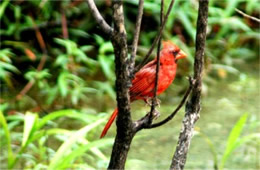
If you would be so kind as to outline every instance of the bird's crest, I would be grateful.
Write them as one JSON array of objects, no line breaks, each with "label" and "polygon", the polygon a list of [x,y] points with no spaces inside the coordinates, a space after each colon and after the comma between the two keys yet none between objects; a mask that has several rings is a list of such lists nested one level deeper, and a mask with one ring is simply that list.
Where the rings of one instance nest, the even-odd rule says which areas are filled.
[{"label": "bird's crest", "polygon": [[177,45],[172,42],[169,40],[167,41],[162,41],[163,47],[164,48],[177,48]]}]

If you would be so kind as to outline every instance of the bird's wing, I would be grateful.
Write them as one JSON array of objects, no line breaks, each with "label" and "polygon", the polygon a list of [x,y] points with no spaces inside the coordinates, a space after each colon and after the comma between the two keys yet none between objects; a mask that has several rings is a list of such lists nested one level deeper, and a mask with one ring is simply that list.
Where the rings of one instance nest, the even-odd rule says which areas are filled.
[{"label": "bird's wing", "polygon": [[153,93],[152,93],[154,86],[155,77],[156,67],[156,62],[154,61],[152,61],[149,63],[138,72],[136,73],[135,77],[132,82],[132,86],[130,89],[130,95],[132,100],[148,97],[152,96]]}]

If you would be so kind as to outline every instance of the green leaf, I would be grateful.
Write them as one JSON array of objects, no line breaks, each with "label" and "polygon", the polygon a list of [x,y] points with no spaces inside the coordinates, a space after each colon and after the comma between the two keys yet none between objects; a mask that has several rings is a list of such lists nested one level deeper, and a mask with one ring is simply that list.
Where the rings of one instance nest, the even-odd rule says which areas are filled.
[{"label": "green leaf", "polygon": [[238,6],[239,2],[241,2],[241,0],[229,0],[228,2],[227,0],[226,9],[224,10],[223,17],[225,18],[230,16],[234,12],[236,7]]},{"label": "green leaf", "polygon": [[94,47],[91,45],[83,45],[85,46],[81,46],[80,49],[85,52],[91,51]]},{"label": "green leaf", "polygon": [[96,148],[103,147],[107,145],[112,145],[114,140],[115,139],[109,138],[111,139],[105,139],[99,140],[92,142],[91,142],[87,144],[80,145],[77,149],[74,150],[63,158],[63,161],[60,167],[59,165],[59,168],[69,168],[71,163],[80,156],[84,154],[89,150]]},{"label": "green leaf", "polygon": [[94,37],[96,41],[99,45],[101,45],[105,42],[103,38],[100,36],[96,34],[94,34]]},{"label": "green leaf", "polygon": [[33,133],[34,132],[34,128],[37,123],[38,115],[34,113],[28,112],[25,114],[24,121],[24,127],[23,136],[22,143],[22,147],[25,147],[26,146],[29,139]]},{"label": "green leaf", "polygon": [[7,6],[10,1],[11,0],[5,0],[1,3],[0,8],[0,19],[1,19]]},{"label": "green leaf", "polygon": [[[8,158],[8,167],[9,167],[11,163],[14,159],[14,158],[11,145],[11,139],[9,130],[7,124],[6,120],[1,110],[0,111],[0,120],[1,128],[3,128],[5,135],[6,138],[5,138],[7,142]],[[3,140],[2,138],[1,140]]]},{"label": "green leaf", "polygon": [[30,81],[43,80],[43,79],[51,77],[51,75],[48,70],[49,69],[45,69],[40,71],[37,70],[29,71],[26,73],[25,74],[25,78]]},{"label": "green leaf", "polygon": [[233,150],[240,146],[241,145],[253,140],[258,140],[258,144],[260,141],[260,133],[255,133],[245,136],[241,137],[243,138],[237,140],[233,146],[232,150]]},{"label": "green leaf", "polygon": [[74,34],[73,35],[82,37],[87,38],[89,37],[89,34],[85,31],[84,31],[81,29],[68,28],[70,29],[68,30],[70,34]]},{"label": "green leaf", "polygon": [[66,155],[70,153],[67,153],[72,149],[72,145],[74,145],[79,139],[84,137],[88,132],[100,124],[105,120],[103,119],[101,119],[91,124],[84,127],[75,133],[71,135],[69,139],[61,145],[52,159],[48,168],[49,170],[58,169],[62,166],[63,163],[65,163],[63,160]]},{"label": "green leaf", "polygon": [[9,58],[15,55],[14,52],[13,54],[9,48],[4,48],[6,49],[1,49],[0,52],[0,60],[1,60],[8,63],[12,63],[11,59]]},{"label": "green leaf", "polygon": [[229,135],[225,151],[222,157],[221,163],[220,165],[220,169],[223,169],[225,164],[225,163],[230,156],[231,152],[237,147],[235,147],[237,144],[238,139],[240,136],[241,132],[243,128],[246,123],[246,122],[248,115],[247,113],[246,113],[242,115],[233,128]]},{"label": "green leaf", "polygon": [[42,128],[42,127],[48,123],[48,121],[53,120],[60,117],[68,116],[72,116],[78,113],[77,111],[70,109],[68,110],[62,110],[49,113],[49,114],[41,119],[38,124],[37,128],[38,130]]},{"label": "green leaf", "polygon": [[214,160],[214,169],[218,169],[218,159],[217,155],[218,156],[216,148],[213,143],[211,139],[209,138],[208,137],[208,136],[201,132],[198,132],[198,134],[202,137],[209,147],[209,148]]},{"label": "green leaf", "polygon": [[115,75],[113,69],[113,63],[114,65],[113,59],[114,57],[113,56],[109,57],[104,55],[99,55],[98,58],[98,60],[101,66],[102,70],[105,75],[107,79],[114,81],[115,77]]},{"label": "green leaf", "polygon": [[258,0],[249,0],[248,2],[247,0],[246,7],[246,13],[249,13],[251,14],[255,11],[253,10],[258,11],[260,8],[260,4]]},{"label": "green leaf", "polygon": [[4,62],[0,61],[0,68],[1,72],[0,73],[1,77],[5,77],[3,76],[7,75],[8,71],[7,70],[17,73],[19,73],[19,71],[16,67],[11,64]]},{"label": "green leaf", "polygon": [[0,111],[4,112],[8,107],[10,105],[7,103],[1,103],[0,107]]},{"label": "green leaf", "polygon": [[54,41],[59,44],[65,47],[66,49],[67,54],[71,55],[72,54],[74,53],[77,48],[77,44],[74,42],[70,40],[66,40],[58,38],[55,38]]},{"label": "green leaf", "polygon": [[113,47],[111,42],[107,42],[103,43],[99,49],[99,54],[101,54],[105,55],[105,53],[111,52],[112,53],[113,51]]},{"label": "green leaf", "polygon": [[185,29],[188,33],[190,37],[193,41],[195,41],[195,37],[196,31],[194,26],[193,26],[191,21],[188,17],[184,12],[185,11],[178,10],[178,14],[177,12],[179,19],[180,17],[180,20],[185,28]]},{"label": "green leaf", "polygon": [[55,65],[54,63],[55,66],[59,66],[63,68],[64,69],[68,69],[67,66],[69,62],[69,57],[65,54],[60,54],[55,61]]},{"label": "green leaf", "polygon": [[68,88],[67,77],[68,73],[67,72],[63,72],[59,75],[58,80],[58,85],[61,96],[63,97],[67,96],[68,92]]}]

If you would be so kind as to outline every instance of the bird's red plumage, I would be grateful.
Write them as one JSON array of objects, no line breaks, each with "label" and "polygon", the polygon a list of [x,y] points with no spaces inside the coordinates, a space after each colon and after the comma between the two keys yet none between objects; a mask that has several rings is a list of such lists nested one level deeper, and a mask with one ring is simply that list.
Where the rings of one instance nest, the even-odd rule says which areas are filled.
[{"label": "bird's red plumage", "polygon": [[[176,74],[177,67],[177,63],[176,62],[178,59],[186,57],[186,54],[180,50],[178,46],[169,41],[165,42],[163,42],[163,48],[160,53],[160,67],[158,83],[157,95],[161,94],[161,93],[167,89],[174,79]],[[157,60],[155,59],[148,63],[141,69],[136,73],[134,78],[132,81],[132,87],[129,89],[130,93],[130,98],[131,102],[135,101],[140,99],[145,100],[149,98],[153,97],[155,84],[156,70],[156,66]],[[118,113],[118,112],[117,108],[116,108],[106,125],[100,137],[102,138],[107,132],[116,117]]]}]

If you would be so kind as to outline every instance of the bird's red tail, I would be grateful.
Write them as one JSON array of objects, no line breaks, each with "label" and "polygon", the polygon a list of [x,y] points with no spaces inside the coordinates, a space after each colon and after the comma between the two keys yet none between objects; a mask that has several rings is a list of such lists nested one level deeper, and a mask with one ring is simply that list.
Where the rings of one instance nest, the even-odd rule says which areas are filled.
[{"label": "bird's red tail", "polygon": [[101,134],[100,138],[103,138],[106,134],[112,124],[116,117],[118,113],[118,109],[116,108],[112,114],[110,118],[104,128]]}]

